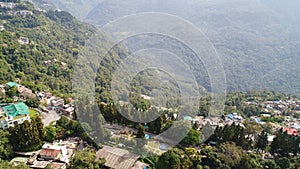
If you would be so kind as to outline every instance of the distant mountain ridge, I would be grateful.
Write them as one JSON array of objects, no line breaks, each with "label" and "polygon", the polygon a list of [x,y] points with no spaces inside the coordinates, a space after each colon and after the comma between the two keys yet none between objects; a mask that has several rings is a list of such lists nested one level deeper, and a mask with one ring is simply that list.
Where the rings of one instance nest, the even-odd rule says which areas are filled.
[{"label": "distant mountain ridge", "polygon": [[[300,24],[299,15],[300,2],[297,0],[289,0],[285,1],[275,0],[235,0],[231,1],[223,0],[192,0],[188,1],[178,0],[168,0],[164,1],[154,0],[111,0],[107,1],[103,0],[84,1],[70,1],[48,0],[54,4],[60,9],[67,10],[83,21],[94,25],[100,27],[113,20],[126,15],[142,12],[161,12],[173,14],[188,20],[198,26],[211,41],[216,48],[224,64],[228,84],[228,90],[232,91],[262,89],[273,90],[300,95],[300,80],[298,76],[300,72],[298,68],[300,61],[299,53],[300,41]],[[78,12],[78,7],[82,7],[83,12]],[[90,10],[87,14],[86,10]]]}]

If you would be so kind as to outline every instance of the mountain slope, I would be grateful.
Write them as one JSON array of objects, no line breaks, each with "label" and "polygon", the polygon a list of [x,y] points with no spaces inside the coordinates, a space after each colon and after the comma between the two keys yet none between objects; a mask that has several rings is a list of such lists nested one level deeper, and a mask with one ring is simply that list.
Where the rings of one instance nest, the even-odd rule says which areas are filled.
[{"label": "mountain slope", "polygon": [[[291,0],[286,1],[272,0],[235,0],[231,1],[223,0],[192,0],[188,1],[176,0],[168,0],[164,1],[154,0],[104,0],[95,5],[97,1],[84,1],[86,6],[91,6],[85,9],[80,18],[85,21],[96,26],[100,27],[113,20],[126,15],[142,12],[162,12],[176,15],[190,21],[200,28],[211,41],[216,48],[224,64],[229,90],[241,90],[262,89],[275,90],[300,95],[300,80],[297,76],[300,72],[298,68],[300,61],[299,53],[300,41],[300,26],[299,15],[300,2]],[[47,0],[59,6],[60,9],[67,9],[72,13],[76,13],[76,10],[83,2],[73,1],[71,5],[65,1],[55,0]],[[85,11],[91,9],[87,15]],[[82,15],[87,17],[82,19]],[[89,8],[94,5],[93,9]]]},{"label": "mountain slope", "polygon": [[89,37],[96,29],[91,26],[89,26],[78,21],[71,15],[66,12],[50,11],[46,12],[35,8],[32,4],[25,2],[17,3],[15,7],[11,9],[7,8],[1,8],[1,12],[0,16],[1,20],[0,25],[2,25],[4,30],[0,31],[0,59],[2,72],[0,78],[0,82],[4,83],[8,81],[12,81],[18,78],[24,83],[41,88],[49,88],[55,91],[59,91],[65,93],[69,93],[71,89],[71,84],[70,84],[72,69],[79,52]]}]

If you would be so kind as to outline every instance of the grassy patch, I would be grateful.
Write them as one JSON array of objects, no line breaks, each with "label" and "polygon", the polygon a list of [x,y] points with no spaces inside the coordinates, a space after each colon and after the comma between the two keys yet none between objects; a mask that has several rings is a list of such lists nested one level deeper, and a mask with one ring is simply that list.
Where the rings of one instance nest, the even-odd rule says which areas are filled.
[{"label": "grassy patch", "polygon": [[34,118],[35,117],[39,114],[36,110],[30,109],[29,110],[29,114],[30,118]]}]

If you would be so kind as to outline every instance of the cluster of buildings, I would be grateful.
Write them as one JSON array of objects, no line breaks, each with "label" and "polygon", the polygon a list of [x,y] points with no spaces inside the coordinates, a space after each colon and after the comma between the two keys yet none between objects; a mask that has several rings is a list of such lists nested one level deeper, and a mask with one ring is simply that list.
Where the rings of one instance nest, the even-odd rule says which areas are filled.
[{"label": "cluster of buildings", "polygon": [[203,126],[208,125],[214,128],[218,126],[224,126],[226,122],[220,117],[209,117],[205,118],[204,116],[197,116],[193,117],[189,116],[185,116],[183,120],[188,121],[189,121],[193,124],[197,125],[199,130],[200,130]]},{"label": "cluster of buildings", "polygon": [[285,115],[287,112],[288,111],[292,111],[292,113],[300,113],[300,100],[299,100],[292,98],[287,98],[286,100],[282,101],[283,100],[275,101],[266,101],[261,103],[253,102],[247,102],[247,104],[253,104],[253,105],[262,107],[262,114],[271,114],[277,116]]},{"label": "cluster of buildings", "polygon": [[69,104],[67,104],[63,105],[60,109],[59,107],[59,112],[69,117],[72,117],[72,113],[73,114],[75,109],[73,105]]},{"label": "cluster of buildings", "polygon": [[21,15],[23,17],[30,16],[28,15],[33,15],[33,12],[29,10],[19,10],[17,11],[7,11],[7,14],[10,15]]},{"label": "cluster of buildings", "polygon": [[[44,66],[49,66],[56,62],[58,62],[58,60],[54,58],[55,59],[49,60],[44,61]],[[67,63],[63,62],[60,62],[61,66],[62,69],[66,69],[67,67]]]},{"label": "cluster of buildings", "polygon": [[73,104],[65,104],[64,99],[57,97],[52,96],[52,97],[47,100],[47,102],[50,107],[50,109],[53,109],[57,111],[57,112],[62,114],[68,117],[72,117],[73,114],[75,109]]},{"label": "cluster of buildings", "polygon": [[65,104],[64,99],[57,97],[53,96],[53,94],[49,92],[39,91],[34,92],[30,89],[26,87],[15,82],[8,82],[8,83],[0,85],[0,92],[5,93],[7,89],[13,87],[17,88],[18,92],[19,92],[19,96],[13,96],[14,103],[2,103],[0,106],[0,129],[8,129],[9,127],[13,127],[17,124],[20,124],[27,120],[30,121],[30,114],[29,107],[23,102],[26,102],[27,98],[37,98],[41,103],[45,103],[47,107],[40,105],[39,109],[35,109],[39,112],[47,112],[43,114],[47,115],[49,110],[54,110],[58,113],[63,114],[71,118],[73,114],[75,109],[73,104]]},{"label": "cluster of buildings", "polygon": [[[285,132],[290,135],[296,136],[300,136],[300,119],[294,116],[296,114],[300,114],[300,100],[292,98],[288,98],[284,101],[278,100],[280,101],[266,101],[261,103],[253,102],[246,102],[246,104],[253,105],[260,108],[261,112],[259,116],[251,116],[246,119],[242,116],[237,113],[233,113],[225,115],[221,117],[211,117],[205,118],[202,116],[191,117],[185,115],[184,120],[190,121],[195,124],[201,129],[204,125],[208,124],[214,128],[218,126],[222,126],[226,125],[237,124],[244,127],[244,121],[247,120],[250,122],[255,123],[262,125],[267,123],[260,119],[267,118],[281,118],[284,120],[279,123],[270,123],[274,132],[279,131],[281,128]],[[272,142],[276,136],[273,132],[273,134],[268,133],[268,142]]]},{"label": "cluster of buildings", "polygon": [[35,92],[36,96],[40,101],[41,102],[48,106],[47,107],[43,107],[41,106],[42,111],[54,110],[58,113],[60,113],[67,116],[71,118],[74,113],[75,109],[73,104],[66,104],[64,100],[65,99],[63,99],[59,97],[53,96],[53,94],[49,92],[40,91],[36,91],[38,92]]},{"label": "cluster of buildings", "polygon": [[55,59],[49,60],[44,61],[44,65],[47,66],[48,66],[58,61],[58,60],[54,58]]},{"label": "cluster of buildings", "polygon": [[[32,91],[32,90],[24,86],[14,82],[9,82],[5,84],[1,84],[0,87],[0,92],[4,93],[6,92],[6,88],[16,87],[18,90],[20,98],[23,101],[25,101],[25,98],[34,98],[35,96],[35,95]],[[19,98],[15,98],[16,101]]]},{"label": "cluster of buildings", "polygon": [[224,117],[225,122],[228,124],[237,123],[241,123],[245,120],[244,119],[241,115],[239,115],[236,113],[231,113],[225,116]]},{"label": "cluster of buildings", "polygon": [[0,8],[2,8],[13,9],[16,5],[16,3],[12,2],[0,2]]},{"label": "cluster of buildings", "polygon": [[47,108],[43,108],[43,109],[47,109],[42,111],[54,110],[57,112],[67,116],[71,118],[74,113],[75,109],[73,104],[66,104],[64,100],[65,99],[63,99],[59,97],[53,96],[53,94],[49,92],[40,91],[36,92],[36,94],[37,97],[41,102],[46,104],[47,106]]},{"label": "cluster of buildings", "polygon": [[61,140],[58,142],[50,143],[46,143],[43,145],[41,150],[35,152],[25,153],[17,152],[18,157],[15,157],[15,158],[11,160],[11,163],[16,165],[21,163],[25,164],[31,168],[42,169],[47,167],[48,166],[55,169],[66,169],[69,163],[75,152],[78,148],[81,141],[79,138],[69,138],[63,141]]},{"label": "cluster of buildings", "polygon": [[[45,168],[50,165],[54,168],[66,168],[76,149],[78,149],[79,141],[73,141],[67,140],[63,142],[62,141],[51,144],[47,142],[40,151],[25,158],[16,158],[12,160],[12,163],[25,163],[32,168]],[[284,121],[280,124],[274,124],[277,130],[281,129],[289,135],[300,136],[299,130],[300,128],[300,120],[284,113],[288,110],[292,111],[291,115],[294,113],[300,113],[300,101],[293,99],[289,99],[285,101],[268,101],[261,103],[251,102],[247,102],[247,104],[252,104],[261,107],[261,117],[269,117],[278,116],[284,117]],[[108,168],[129,169],[128,168],[136,169],[147,168],[150,166],[140,161],[140,156],[123,149],[107,146],[102,146],[104,147],[97,151],[96,156],[98,159],[102,158],[106,159],[105,166]],[[33,95],[41,101],[46,103],[47,107],[44,109],[55,110],[71,118],[74,111],[74,105],[65,103],[64,99],[52,95],[52,93],[42,91],[38,91],[34,93],[29,89],[14,82],[10,82],[0,86],[0,92],[5,92],[5,87],[16,87],[21,95],[22,94]],[[23,102],[19,102],[3,106],[0,110],[0,128],[6,129],[17,124],[23,123],[26,120],[30,121],[29,108]],[[206,118],[202,116],[197,116],[193,117],[189,116],[184,116],[183,119],[199,126],[199,129],[208,124],[213,127],[235,124],[240,124],[242,127],[245,118],[237,113],[232,113],[218,117],[210,117]],[[249,121],[261,124],[265,124],[259,117],[254,116],[249,117]],[[177,119],[178,115],[175,113],[169,113],[166,118]],[[268,141],[272,142],[277,135],[268,134]]]},{"label": "cluster of buildings", "polygon": [[36,91],[35,93],[37,98],[40,100],[50,99],[53,95],[52,93],[48,92],[40,91]]},{"label": "cluster of buildings", "polygon": [[[21,163],[25,164],[31,168],[41,169],[45,168],[49,166],[56,169],[66,169],[68,164],[69,164],[71,159],[74,155],[76,151],[82,151],[81,145],[83,144],[81,139],[77,138],[69,138],[65,140],[53,143],[45,143],[41,150],[35,152],[29,153],[18,153],[18,156],[11,160],[11,163],[16,165]],[[141,156],[120,148],[108,146],[104,146],[96,152],[96,160],[105,159],[105,164],[104,162],[105,167],[109,168],[122,169],[145,169],[149,168],[149,164],[144,163],[139,159],[143,158]]]},{"label": "cluster of buildings", "polygon": [[262,111],[260,115],[261,117],[265,117],[269,118],[274,117],[281,118],[284,120],[279,124],[273,124],[275,125],[277,129],[284,128],[285,132],[286,130],[288,134],[296,135],[294,134],[299,132],[297,131],[300,130],[300,119],[295,117],[295,115],[299,115],[300,117],[300,100],[292,98],[287,98],[286,100],[282,101],[283,100],[275,101],[266,101],[261,103],[253,102],[248,102],[246,103],[251,104],[262,107]]},{"label": "cluster of buildings", "polygon": [[25,37],[21,37],[18,39],[18,43],[22,45],[28,45],[30,42],[31,41],[27,38]]},{"label": "cluster of buildings", "polygon": [[19,97],[14,98],[15,103],[7,104],[6,103],[2,104],[1,103],[0,112],[0,128],[3,129],[8,129],[9,127],[13,127],[17,124],[20,124],[27,120],[28,121],[30,121],[30,114],[28,106],[24,103],[25,99],[25,98],[34,97],[34,95],[31,90],[25,87],[14,82],[8,82],[8,83],[0,85],[0,92],[4,93],[6,92],[6,88],[15,87],[18,89],[19,94],[20,98],[17,98]]},{"label": "cluster of buildings", "polygon": [[29,10],[22,10],[12,11],[12,9],[14,9],[17,5],[16,3],[12,2],[0,2],[0,8],[4,9],[8,9],[7,14],[10,15],[22,15],[20,16],[25,17],[29,15],[33,15],[33,12]]}]

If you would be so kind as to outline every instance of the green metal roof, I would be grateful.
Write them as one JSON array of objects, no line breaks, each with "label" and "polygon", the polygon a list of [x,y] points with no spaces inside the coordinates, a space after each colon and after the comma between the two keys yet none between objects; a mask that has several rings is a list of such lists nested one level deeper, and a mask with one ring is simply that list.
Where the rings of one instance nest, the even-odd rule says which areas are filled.
[{"label": "green metal roof", "polygon": [[27,104],[26,106],[23,102],[19,102],[21,103],[18,103],[10,105],[3,107],[3,109],[6,115],[9,116],[15,117],[18,116],[28,114],[29,116],[29,110]]},{"label": "green metal roof", "polygon": [[10,87],[19,87],[20,85],[14,82],[9,82],[6,84]]}]

